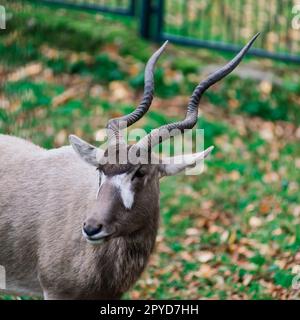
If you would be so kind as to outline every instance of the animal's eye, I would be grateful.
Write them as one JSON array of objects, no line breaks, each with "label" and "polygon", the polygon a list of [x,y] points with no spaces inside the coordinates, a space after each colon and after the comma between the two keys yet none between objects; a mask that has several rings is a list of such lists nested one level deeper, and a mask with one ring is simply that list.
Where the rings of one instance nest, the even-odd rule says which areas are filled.
[{"label": "animal's eye", "polygon": [[141,178],[145,176],[146,174],[145,170],[142,169],[144,168],[139,168],[135,173],[132,178],[132,180],[136,178]]}]

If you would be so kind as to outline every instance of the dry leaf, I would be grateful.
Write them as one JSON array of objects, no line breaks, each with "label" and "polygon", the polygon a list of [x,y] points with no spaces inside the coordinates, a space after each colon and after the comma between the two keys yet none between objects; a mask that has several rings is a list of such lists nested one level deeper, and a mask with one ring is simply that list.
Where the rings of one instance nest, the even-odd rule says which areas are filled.
[{"label": "dry leaf", "polygon": [[40,63],[32,63],[24,67],[18,69],[12,73],[8,75],[7,80],[8,78],[8,81],[16,82],[28,77],[32,77],[38,75],[42,70],[42,64]]},{"label": "dry leaf", "polygon": [[262,224],[262,220],[259,218],[254,216],[250,218],[249,221],[249,225],[254,228],[260,227]]},{"label": "dry leaf", "polygon": [[215,255],[214,254],[213,252],[207,251],[201,251],[197,253],[197,258],[199,262],[205,263],[213,259]]}]

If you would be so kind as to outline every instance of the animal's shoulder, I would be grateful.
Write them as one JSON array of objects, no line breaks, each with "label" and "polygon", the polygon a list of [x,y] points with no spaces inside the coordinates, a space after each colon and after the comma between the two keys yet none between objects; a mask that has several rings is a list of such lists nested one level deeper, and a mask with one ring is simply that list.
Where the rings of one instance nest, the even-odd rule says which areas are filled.
[{"label": "animal's shoulder", "polygon": [[[4,163],[9,167],[12,163],[15,165],[21,162],[23,171],[27,169],[28,173],[32,171],[34,166],[35,171],[46,172],[50,173],[54,171],[56,172],[60,170],[67,173],[82,172],[86,174],[90,171],[94,177],[95,173],[95,169],[80,159],[71,146],[64,146],[48,150],[40,147],[27,140],[13,136],[0,134],[0,161],[2,164],[2,168]],[[43,169],[47,168],[47,170]]]}]

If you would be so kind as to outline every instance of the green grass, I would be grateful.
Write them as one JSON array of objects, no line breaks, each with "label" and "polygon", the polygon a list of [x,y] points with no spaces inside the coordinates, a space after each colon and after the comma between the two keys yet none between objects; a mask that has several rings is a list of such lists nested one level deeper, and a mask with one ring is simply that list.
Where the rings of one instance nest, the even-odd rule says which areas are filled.
[{"label": "green grass", "polygon": [[[202,115],[197,127],[205,129],[205,146],[215,145],[216,149],[206,164],[206,171],[200,176],[182,176],[167,178],[161,183],[161,224],[155,252],[145,273],[126,297],[167,299],[192,298],[243,299],[282,299],[294,297],[298,294],[291,289],[292,268],[299,263],[300,229],[299,160],[300,156],[299,135],[299,112],[300,90],[297,71],[293,66],[259,60],[256,64],[263,70],[271,71],[283,81],[279,84],[230,76],[209,90],[202,99]],[[75,133],[95,144],[96,131],[104,127],[108,119],[131,111],[138,102],[143,85],[143,73],[144,63],[156,47],[138,38],[136,22],[115,16],[90,14],[76,11],[21,4],[17,1],[4,1],[8,12],[12,14],[6,31],[1,31],[0,64],[4,80],[1,91],[0,132],[29,138],[39,145],[49,148],[66,144],[68,134]],[[156,72],[156,104],[141,123],[146,130],[183,117],[186,99],[203,76],[201,71],[209,64],[224,63],[230,56],[170,45],[166,53],[159,62]],[[33,75],[18,76],[14,73],[30,64],[40,64],[40,71]],[[58,103],[56,99],[72,88],[78,88],[70,97]],[[246,59],[243,65],[252,68],[254,59]]]}]

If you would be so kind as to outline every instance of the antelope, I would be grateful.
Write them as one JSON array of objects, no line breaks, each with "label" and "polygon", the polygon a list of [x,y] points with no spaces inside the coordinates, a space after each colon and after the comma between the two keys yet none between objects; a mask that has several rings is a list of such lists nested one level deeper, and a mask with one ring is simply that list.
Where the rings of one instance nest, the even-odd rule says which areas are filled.
[{"label": "antelope", "polygon": [[6,289],[24,294],[43,295],[44,299],[119,299],[137,280],[145,268],[154,247],[159,224],[159,180],[163,177],[177,174],[208,156],[212,147],[201,152],[182,156],[181,163],[121,163],[117,162],[113,164],[101,161],[113,148],[118,154],[122,150],[129,154],[144,154],[146,158],[153,153],[153,147],[169,137],[166,133],[177,128],[179,133],[186,129],[192,129],[198,121],[198,107],[202,94],[212,85],[226,76],[236,68],[257,37],[258,33],[232,60],[223,67],[210,75],[196,87],[190,99],[184,120],[164,125],[152,131],[134,144],[127,144],[122,134],[122,130],[132,125],[144,116],[152,103],[154,91],[154,68],[158,59],[166,47],[166,42],[153,54],[146,64],[143,96],[137,108],[131,114],[109,120],[106,126],[108,141],[106,150],[94,146],[73,135],[69,136],[70,146],[64,146],[56,149],[46,150],[28,141],[10,135],[0,135],[0,265],[6,269]]}]

